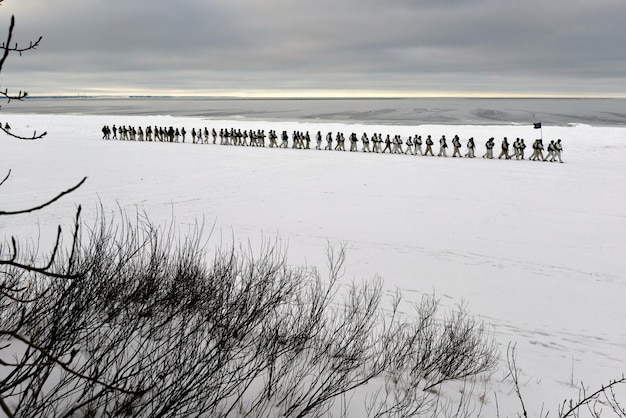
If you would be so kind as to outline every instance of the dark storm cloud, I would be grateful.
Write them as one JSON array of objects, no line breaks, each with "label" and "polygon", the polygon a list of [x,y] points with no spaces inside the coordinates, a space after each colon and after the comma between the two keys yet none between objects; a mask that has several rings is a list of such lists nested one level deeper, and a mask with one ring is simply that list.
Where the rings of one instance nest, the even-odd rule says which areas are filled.
[{"label": "dark storm cloud", "polygon": [[15,13],[18,24],[17,39],[24,40],[44,36],[43,45],[27,57],[13,59],[2,78],[47,90],[82,90],[115,88],[129,91],[190,90],[189,93],[229,90],[299,89],[404,91],[418,94],[423,91],[500,92],[626,94],[626,51],[626,35],[622,28],[626,12],[626,3],[621,0],[477,0],[473,1],[407,0],[185,0],[88,0],[7,0],[0,10],[1,15],[8,23],[8,14]]}]

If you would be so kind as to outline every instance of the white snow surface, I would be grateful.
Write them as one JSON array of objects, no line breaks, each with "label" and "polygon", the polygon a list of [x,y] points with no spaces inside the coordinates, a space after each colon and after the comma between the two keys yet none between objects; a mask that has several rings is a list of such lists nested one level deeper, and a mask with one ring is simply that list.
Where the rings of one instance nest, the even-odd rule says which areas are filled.
[{"label": "white snow surface", "polygon": [[[583,126],[543,127],[544,142],[561,137],[564,145],[563,163],[481,159],[487,137],[495,136],[497,156],[501,137],[524,137],[528,146],[539,133],[530,126],[386,126],[347,124],[209,120],[189,117],[143,116],[3,115],[3,120],[22,133],[49,131],[45,138],[35,141],[22,141],[0,136],[0,178],[11,168],[11,177],[0,189],[0,210],[18,210],[43,202],[87,176],[84,186],[38,213],[0,218],[1,237],[6,240],[13,235],[47,249],[59,224],[69,232],[77,205],[82,205],[84,222],[93,222],[101,204],[106,213],[141,211],[156,225],[175,222],[182,234],[197,222],[204,222],[214,245],[233,240],[257,247],[264,240],[278,237],[287,247],[289,263],[325,266],[327,245],[347,244],[346,281],[382,276],[389,291],[400,289],[407,301],[418,301],[423,294],[436,294],[447,307],[466,302],[469,312],[490,324],[503,356],[502,369],[491,377],[483,416],[495,416],[496,395],[501,416],[515,415],[521,409],[504,378],[506,345],[516,343],[523,393],[529,413],[536,417],[542,407],[554,411],[563,400],[577,396],[581,384],[593,390],[626,372],[626,129]],[[368,133],[433,136],[437,154],[439,136],[460,135],[463,145],[471,135],[477,140],[477,159],[464,159],[326,151],[199,145],[178,143],[105,141],[100,131],[103,124],[113,125],[195,127],[277,130],[321,132]]]}]

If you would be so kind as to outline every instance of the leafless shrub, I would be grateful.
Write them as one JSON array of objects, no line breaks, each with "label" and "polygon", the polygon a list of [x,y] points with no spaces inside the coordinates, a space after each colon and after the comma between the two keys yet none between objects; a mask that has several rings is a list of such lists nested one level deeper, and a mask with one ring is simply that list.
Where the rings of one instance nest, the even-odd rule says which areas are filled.
[{"label": "leafless shrub", "polygon": [[[617,393],[620,389],[623,397],[626,386],[626,378],[623,374],[619,379],[610,380],[606,385],[602,385],[597,389],[593,391],[581,383],[578,393],[578,397],[563,401],[558,407],[557,412],[559,418],[565,418],[569,417],[578,418],[582,416],[588,416],[594,418],[602,417],[604,413],[620,418],[626,418],[626,410],[619,398]],[[515,345],[509,344],[507,351],[508,377],[511,383],[522,410],[521,415],[527,417],[528,415],[523,395],[520,388],[519,375],[516,359],[517,358]],[[544,412],[542,407],[539,417],[549,417],[549,411]]]},{"label": "leafless shrub", "polygon": [[[341,290],[338,286],[346,249],[329,249],[329,277],[322,277],[316,269],[287,266],[284,249],[269,241],[258,254],[249,247],[217,249],[210,257],[199,226],[180,241],[175,231],[156,228],[142,216],[117,222],[108,222],[102,217],[93,228],[75,231],[67,248],[58,243],[45,269],[22,268],[38,257],[31,253],[23,263],[16,256],[27,252],[12,250],[2,270],[3,286],[0,302],[10,314],[2,315],[0,326],[3,343],[0,352],[13,354],[13,361],[3,361],[5,377],[0,380],[0,395],[15,416],[71,416],[85,410],[100,416],[119,415],[146,416],[216,416],[239,415],[262,416],[318,416],[339,410],[348,411],[349,398],[371,383],[390,386],[387,396],[374,398],[372,415],[410,415],[440,396],[430,390],[446,381],[463,379],[492,369],[497,358],[489,335],[461,309],[437,321],[437,302],[431,297],[416,306],[417,317],[404,319],[397,315],[399,296],[394,300],[391,314],[382,310],[382,282],[377,280],[354,283]],[[426,400],[418,408],[409,401],[418,398]],[[468,356],[466,363],[452,356]]]}]

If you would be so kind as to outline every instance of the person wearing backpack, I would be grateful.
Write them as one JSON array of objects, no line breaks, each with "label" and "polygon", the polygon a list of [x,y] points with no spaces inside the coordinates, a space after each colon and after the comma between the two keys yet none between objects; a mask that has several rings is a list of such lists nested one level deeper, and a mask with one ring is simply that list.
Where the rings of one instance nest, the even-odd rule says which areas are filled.
[{"label": "person wearing backpack", "polygon": [[563,150],[561,142],[561,139],[558,139],[554,146],[555,148],[555,155],[558,159],[560,163],[563,163],[561,156]]},{"label": "person wearing backpack", "polygon": [[367,133],[363,133],[361,140],[363,144],[362,147],[362,151],[365,152],[371,152],[370,147],[369,145],[370,141],[367,135]]},{"label": "person wearing backpack", "polygon": [[406,145],[407,147],[404,153],[404,154],[411,153],[411,155],[415,155],[413,148],[414,143],[413,142],[412,136],[409,136],[406,142]]},{"label": "person wearing backpack", "polygon": [[440,149],[438,155],[439,156],[447,157],[446,150],[448,146],[446,140],[445,135],[442,135],[441,139],[439,141],[440,145]]},{"label": "person wearing backpack", "polygon": [[419,155],[423,156],[424,154],[422,150],[422,139],[420,135],[416,135],[416,137],[414,141],[415,147],[415,154],[416,156],[419,151]]},{"label": "person wearing backpack", "polygon": [[536,139],[535,143],[533,145],[534,152],[533,154],[534,158],[532,157],[531,156],[531,160],[535,161],[540,160],[544,160],[543,155],[543,146],[542,139]]},{"label": "person wearing backpack", "polygon": [[504,137],[502,142],[501,145],[501,152],[499,155],[498,159],[501,159],[501,157],[505,156],[505,159],[510,159],[511,157],[508,152],[509,148],[509,144],[507,138],[508,137]]},{"label": "person wearing backpack", "polygon": [[482,156],[484,158],[493,159],[493,149],[495,145],[494,138],[492,137],[490,138],[489,138],[485,145],[486,149],[486,153]]},{"label": "person wearing backpack", "polygon": [[385,139],[385,146],[383,150],[382,149],[382,153],[385,153],[386,150],[389,150],[390,154],[392,151],[391,146],[392,142],[388,133]]},{"label": "person wearing backpack", "polygon": [[454,151],[452,157],[457,157],[462,158],[461,151],[460,153],[461,144],[458,135],[455,135],[452,141],[452,143],[454,147]]},{"label": "person wearing backpack", "polygon": [[432,148],[433,142],[430,135],[428,135],[426,141],[426,151],[424,155],[428,156],[429,152],[431,156],[435,156],[434,155]]},{"label": "person wearing backpack", "polygon": [[467,152],[465,155],[465,157],[470,158],[474,158],[475,156],[474,151],[475,153],[475,146],[474,139],[475,138],[471,137],[468,139],[467,146]]}]

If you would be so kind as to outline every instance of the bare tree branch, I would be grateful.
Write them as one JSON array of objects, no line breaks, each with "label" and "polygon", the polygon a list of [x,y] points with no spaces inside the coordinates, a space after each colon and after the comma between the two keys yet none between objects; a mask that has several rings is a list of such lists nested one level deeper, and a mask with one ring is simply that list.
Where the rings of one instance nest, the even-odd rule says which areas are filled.
[{"label": "bare tree branch", "polygon": [[37,211],[46,207],[50,205],[58,200],[62,197],[74,191],[80,187],[86,181],[87,177],[84,177],[81,181],[74,186],[60,193],[56,196],[48,201],[44,203],[27,209],[14,211],[0,211],[0,216],[7,215],[12,215],[23,214],[32,212]]},{"label": "bare tree branch", "polygon": [[0,186],[2,186],[7,180],[10,177],[11,173],[11,169],[9,169],[7,174],[4,179],[0,182]]},{"label": "bare tree branch", "polygon": [[[606,385],[602,385],[599,389],[589,394],[586,394],[586,390],[581,382],[581,398],[575,402],[572,400],[563,403],[559,412],[559,418],[564,418],[572,416],[577,417],[580,409],[584,406],[597,402],[600,395],[604,394],[605,395],[612,390],[615,386],[626,383],[626,376],[622,376],[620,379],[612,380]],[[618,408],[613,410],[617,413],[622,413],[624,410],[620,411],[619,404],[617,404]]]},{"label": "bare tree branch", "polygon": [[[44,133],[37,134],[37,130],[36,132],[35,130],[31,136],[26,136],[15,134],[10,130],[0,125],[0,131],[4,132],[7,135],[14,138],[22,140],[35,140],[40,139],[46,136],[48,132],[42,132]],[[1,91],[0,94],[2,94]]]},{"label": "bare tree branch", "polygon": [[[11,52],[16,52],[21,56],[23,52],[36,49],[39,45],[43,38],[40,36],[35,42],[31,41],[27,47],[21,47],[16,44],[11,46],[14,28],[15,28],[15,17],[11,15],[11,19],[8,34],[5,42],[0,45],[0,47],[3,51],[0,57],[0,73],[1,73],[5,62]],[[0,96],[2,96],[9,102],[12,100],[21,100],[28,96],[27,91],[21,91],[16,95],[9,94],[7,88],[0,92]],[[20,139],[32,139],[39,138],[45,135],[45,134],[37,136],[36,133],[32,136],[35,138],[23,137],[12,134],[3,129],[2,129],[5,133],[9,133],[9,135]]]},{"label": "bare tree branch", "polygon": [[4,400],[4,399],[1,395],[0,397],[0,407],[4,413],[5,413],[8,418],[14,418],[14,415]]}]

